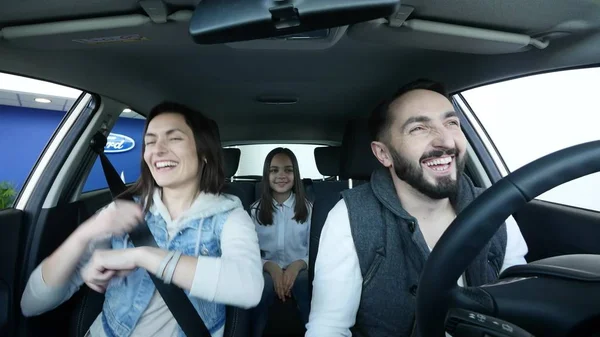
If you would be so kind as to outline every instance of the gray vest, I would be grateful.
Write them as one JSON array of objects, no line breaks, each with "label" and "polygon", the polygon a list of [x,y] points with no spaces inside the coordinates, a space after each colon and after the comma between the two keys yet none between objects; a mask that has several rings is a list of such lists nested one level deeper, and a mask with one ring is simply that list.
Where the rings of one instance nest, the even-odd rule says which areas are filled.
[{"label": "gray vest", "polygon": [[[397,196],[389,171],[384,167],[373,172],[370,183],[342,192],[342,196],[347,206],[352,234],[363,278],[362,295],[355,325],[352,329],[353,337],[396,337],[411,336],[414,326],[417,287],[420,275],[429,254],[429,249],[419,227],[417,220],[403,209]],[[507,239],[506,227],[504,223],[497,233],[472,263],[465,272],[465,281],[468,286],[477,286],[496,281],[503,263]],[[463,175],[459,180],[457,199],[452,201],[458,214],[484,190],[475,187],[467,176]]]}]

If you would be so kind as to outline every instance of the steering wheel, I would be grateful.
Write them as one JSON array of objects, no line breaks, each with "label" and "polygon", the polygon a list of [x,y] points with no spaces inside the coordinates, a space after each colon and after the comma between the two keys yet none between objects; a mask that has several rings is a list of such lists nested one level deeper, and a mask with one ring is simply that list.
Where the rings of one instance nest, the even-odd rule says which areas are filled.
[{"label": "steering wheel", "polygon": [[[511,173],[487,189],[456,217],[435,246],[428,258],[420,279],[417,296],[416,313],[417,330],[420,337],[443,337],[447,313],[454,308],[474,310],[496,317],[503,313],[522,327],[524,323],[531,322],[528,327],[533,330],[543,324],[555,324],[555,327],[546,327],[548,331],[568,331],[557,324],[567,324],[566,319],[560,318],[540,322],[547,308],[551,316],[553,308],[560,307],[561,303],[550,302],[568,302],[564,293],[562,297],[554,296],[551,289],[575,289],[573,283],[577,281],[576,287],[586,287],[586,293],[576,296],[588,296],[575,301],[579,306],[570,303],[562,304],[563,314],[571,317],[568,323],[572,328],[575,320],[585,320],[592,316],[597,320],[600,314],[600,307],[592,302],[600,288],[600,272],[597,267],[584,271],[586,263],[580,259],[600,257],[595,255],[575,255],[567,264],[563,263],[563,270],[573,265],[584,266],[583,269],[568,271],[560,277],[560,268],[553,268],[552,263],[541,263],[538,272],[530,270],[524,274],[531,277],[518,278],[513,282],[491,286],[464,288],[457,286],[457,280],[494,235],[506,219],[535,197],[557,186],[577,178],[600,171],[600,141],[593,141],[564,149],[545,156]],[[520,301],[520,297],[532,296],[535,291],[544,293],[537,297],[540,303],[533,303],[531,299]],[[581,304],[595,306],[584,313],[580,310]],[[521,267],[527,268],[536,267],[535,262],[528,265],[511,267],[503,275],[514,268]],[[569,313],[570,308],[578,312],[574,314]],[[512,316],[506,312],[519,312]],[[600,259],[594,259],[594,264],[599,263]],[[538,282],[547,282],[547,287]],[[518,323],[513,320],[520,316]],[[535,288],[531,282],[537,282]],[[539,306],[548,306],[542,310]],[[593,291],[588,287],[595,286]]]}]

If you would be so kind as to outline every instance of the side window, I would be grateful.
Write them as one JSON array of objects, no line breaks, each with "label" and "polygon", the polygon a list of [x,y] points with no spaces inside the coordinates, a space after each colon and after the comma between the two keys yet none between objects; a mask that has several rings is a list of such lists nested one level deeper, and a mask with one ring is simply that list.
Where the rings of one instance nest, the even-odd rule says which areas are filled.
[{"label": "side window", "polygon": [[315,162],[314,151],[315,147],[320,147],[323,145],[301,144],[251,144],[249,145],[230,146],[241,150],[241,155],[238,169],[235,176],[262,176],[264,161],[268,153],[275,148],[280,147],[289,148],[294,154],[298,161],[300,172],[302,178],[321,179],[324,177],[319,173]]},{"label": "side window", "polygon": [[9,74],[0,73],[0,142],[2,149],[2,161],[7,164],[0,166],[0,209],[11,207],[17,195],[21,189],[45,147],[55,131],[82,92],[78,90],[52,83]]},{"label": "side window", "polygon": [[[600,139],[598,128],[600,120],[600,96],[595,84],[600,77],[600,68],[588,68],[535,75],[480,87],[463,92],[463,96],[489,137],[492,144],[488,149],[493,152],[496,148],[499,156],[509,171],[513,171],[530,162],[550,153],[578,144]],[[592,210],[600,211],[597,188],[600,184],[600,174],[592,174],[559,186],[541,195],[538,199]]]},{"label": "side window", "polygon": [[[108,158],[119,173],[123,181],[127,184],[135,182],[139,178],[140,172],[140,163],[142,154],[141,147],[145,117],[126,108],[120,115],[112,130],[107,138],[107,143],[104,150]],[[88,176],[82,192],[86,192],[108,188],[99,157],[97,159]]]}]

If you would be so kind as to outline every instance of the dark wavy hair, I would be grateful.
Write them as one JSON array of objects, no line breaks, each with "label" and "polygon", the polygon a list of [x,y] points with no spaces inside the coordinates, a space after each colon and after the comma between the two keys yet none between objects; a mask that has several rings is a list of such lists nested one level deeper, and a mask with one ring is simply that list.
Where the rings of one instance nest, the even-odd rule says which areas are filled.
[{"label": "dark wavy hair", "polygon": [[[182,104],[171,102],[163,102],[154,107],[148,115],[144,129],[144,136],[146,133],[150,122],[157,116],[168,113],[173,113],[182,115],[193,133],[197,152],[199,168],[197,180],[198,188],[198,193],[202,192],[214,194],[221,194],[225,184],[224,161],[224,156],[216,123],[202,114]],[[143,157],[145,150],[145,143],[142,141],[141,175],[135,183],[123,194],[130,196],[139,196],[142,202],[146,201],[145,211],[149,210],[153,203],[152,196],[155,190],[158,186],[151,174],[150,170]]]}]

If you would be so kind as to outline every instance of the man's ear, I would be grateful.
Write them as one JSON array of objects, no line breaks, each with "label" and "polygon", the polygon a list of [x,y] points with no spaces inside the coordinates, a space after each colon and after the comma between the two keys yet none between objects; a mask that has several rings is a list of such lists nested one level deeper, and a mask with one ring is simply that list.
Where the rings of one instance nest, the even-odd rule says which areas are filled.
[{"label": "man's ear", "polygon": [[392,159],[389,153],[389,151],[387,147],[384,143],[378,141],[374,141],[372,142],[371,143],[371,148],[373,153],[378,160],[383,166],[387,167],[391,167],[393,163]]}]

